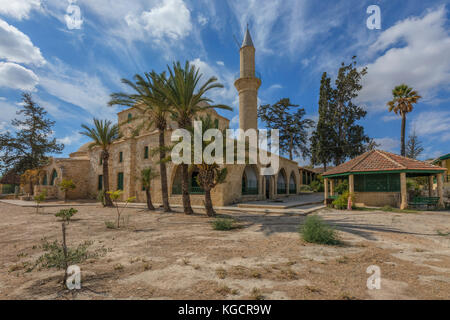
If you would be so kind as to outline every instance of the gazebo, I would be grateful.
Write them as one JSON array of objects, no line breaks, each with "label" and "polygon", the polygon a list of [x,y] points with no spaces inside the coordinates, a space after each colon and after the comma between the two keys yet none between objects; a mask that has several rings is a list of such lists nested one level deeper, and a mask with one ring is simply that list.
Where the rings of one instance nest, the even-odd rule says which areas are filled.
[{"label": "gazebo", "polygon": [[428,177],[429,195],[431,198],[434,192],[433,187],[433,181],[436,176],[437,183],[437,196],[439,200],[438,204],[440,207],[444,206],[443,189],[443,176],[447,169],[424,162],[404,157],[384,151],[378,150],[371,150],[347,162],[328,171],[323,174],[324,180],[325,204],[329,197],[334,195],[335,180],[339,180],[348,179],[349,187],[349,192],[355,196],[355,203],[360,203],[370,206],[384,206],[388,205],[402,209],[406,209],[408,205],[407,186],[407,177]]}]

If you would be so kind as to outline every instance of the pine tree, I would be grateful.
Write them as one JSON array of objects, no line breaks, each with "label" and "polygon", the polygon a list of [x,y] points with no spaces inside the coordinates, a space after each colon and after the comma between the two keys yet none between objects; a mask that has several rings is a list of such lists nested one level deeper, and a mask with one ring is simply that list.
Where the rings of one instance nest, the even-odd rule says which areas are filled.
[{"label": "pine tree", "polygon": [[331,86],[331,79],[328,77],[326,71],[322,75],[319,98],[319,118],[316,129],[312,134],[311,141],[311,165],[323,165],[325,171],[326,171],[327,165],[332,159],[332,153],[331,151],[333,146],[332,137],[333,128],[332,117],[333,94],[333,90]]},{"label": "pine tree", "polygon": [[406,146],[406,157],[414,159],[417,159],[419,156],[424,150],[423,146],[422,148],[422,143],[419,139],[417,135],[415,129],[411,135],[410,133]]},{"label": "pine tree", "polygon": [[291,103],[289,98],[283,98],[273,105],[268,104],[260,106],[258,110],[258,116],[266,125],[268,129],[279,129],[279,147],[281,152],[289,155],[289,159],[292,160],[294,156],[300,157],[301,156],[304,158],[309,155],[309,150],[307,145],[308,141],[308,130],[314,126],[314,121],[310,119],[303,119],[306,113],[305,110],[297,105]]},{"label": "pine tree", "polygon": [[0,134],[0,168],[4,170],[12,170],[18,174],[21,174],[27,170],[37,168],[45,164],[49,153],[61,153],[65,145],[57,143],[56,138],[50,139],[52,132],[52,127],[56,123],[46,118],[47,112],[33,101],[31,94],[27,93],[23,93],[23,104],[22,109],[17,112],[17,115],[23,115],[22,119],[12,119],[11,125],[17,129],[14,135],[9,132]]}]

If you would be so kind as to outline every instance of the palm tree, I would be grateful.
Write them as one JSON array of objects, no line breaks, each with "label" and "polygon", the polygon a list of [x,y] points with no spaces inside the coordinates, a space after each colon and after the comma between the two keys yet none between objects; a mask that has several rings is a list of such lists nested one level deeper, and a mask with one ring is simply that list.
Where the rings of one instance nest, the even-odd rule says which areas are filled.
[{"label": "palm tree", "polygon": [[393,111],[398,114],[402,117],[401,134],[401,155],[406,157],[405,144],[406,115],[406,114],[413,111],[413,104],[416,104],[421,97],[418,92],[409,87],[405,83],[395,87],[392,92],[394,100],[388,102],[387,104],[389,107],[389,112]]},{"label": "palm tree", "polygon": [[95,127],[91,128],[83,124],[82,128],[86,130],[80,133],[92,139],[93,141],[89,146],[89,148],[93,148],[94,146],[98,146],[102,149],[101,156],[103,167],[103,190],[105,198],[105,205],[109,207],[113,206],[109,193],[109,166],[108,161],[110,156],[109,151],[110,147],[114,141],[119,137],[119,130],[117,125],[112,125],[112,122],[109,120],[99,120],[94,118],[94,126]]},{"label": "palm tree", "polygon": [[149,210],[155,210],[155,209],[152,203],[151,194],[150,190],[151,182],[154,179],[158,176],[158,173],[154,171],[151,167],[150,167],[143,169],[141,172],[141,180],[143,187],[145,190],[147,202],[147,206]]},{"label": "palm tree", "polygon": [[[223,88],[222,84],[218,83],[216,77],[209,78],[201,87],[199,83],[202,77],[198,68],[187,61],[183,68],[180,62],[173,63],[172,68],[168,67],[169,74],[169,78],[160,88],[161,93],[165,96],[169,103],[173,108],[171,112],[173,118],[177,123],[179,128],[184,129],[189,129],[192,125],[193,118],[200,112],[210,109],[218,108],[232,110],[229,106],[221,105],[208,105],[213,101],[204,95],[213,88]],[[188,164],[181,164],[182,170],[182,194],[184,214],[192,214],[193,212],[190,202],[189,192],[188,190],[189,172]]]},{"label": "palm tree", "polygon": [[[196,177],[198,185],[205,191],[205,209],[208,216],[214,216],[215,212],[213,208],[211,197],[211,190],[219,184],[224,183],[227,175],[227,168],[220,168],[220,165],[216,163],[207,163],[202,156],[202,164],[193,164],[190,169],[193,170],[198,169],[198,174]],[[207,117],[198,119],[202,124],[202,137],[206,131],[210,129],[219,129],[218,119],[212,120],[209,114]],[[202,146],[201,151],[203,152],[213,141],[204,141],[202,138]],[[221,132],[224,138],[222,147],[224,146],[223,155],[225,155],[226,142],[225,138],[226,136],[224,132]],[[191,128],[191,134],[195,134],[193,128]],[[194,146],[192,145],[191,149],[194,153]],[[221,160],[225,163],[224,159]],[[192,143],[194,143],[192,138]]]},{"label": "palm tree", "polygon": [[159,132],[159,140],[158,144],[160,172],[163,207],[165,212],[170,212],[167,177],[166,160],[165,132],[167,128],[167,120],[170,107],[160,89],[159,91],[154,88],[161,88],[166,81],[166,77],[165,73],[159,74],[153,71],[149,73],[145,73],[143,77],[137,73],[134,77],[134,82],[126,79],[122,79],[122,83],[126,84],[136,92],[132,94],[122,93],[115,93],[111,94],[111,101],[107,104],[111,105],[124,105],[134,107],[142,112],[143,116],[147,119],[146,125],[149,127],[154,124]]}]

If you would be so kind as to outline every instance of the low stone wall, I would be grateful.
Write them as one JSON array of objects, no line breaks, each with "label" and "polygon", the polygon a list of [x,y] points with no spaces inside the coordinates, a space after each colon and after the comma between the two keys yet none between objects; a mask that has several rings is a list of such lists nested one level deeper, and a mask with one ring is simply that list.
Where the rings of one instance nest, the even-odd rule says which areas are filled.
[{"label": "low stone wall", "polygon": [[400,193],[396,192],[355,192],[355,203],[360,204],[367,206],[383,207],[388,205],[392,207],[400,207]]}]

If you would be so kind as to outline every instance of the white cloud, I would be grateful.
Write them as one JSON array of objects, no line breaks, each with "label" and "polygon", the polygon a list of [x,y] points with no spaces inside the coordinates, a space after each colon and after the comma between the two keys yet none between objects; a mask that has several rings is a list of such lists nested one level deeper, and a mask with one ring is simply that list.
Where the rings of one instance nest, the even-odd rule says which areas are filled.
[{"label": "white cloud", "polygon": [[0,0],[0,14],[13,17],[14,18],[20,20],[24,19],[28,19],[30,11],[35,10],[39,10],[41,6],[41,0]]},{"label": "white cloud", "polygon": [[41,53],[39,48],[35,47],[28,36],[23,33],[13,26],[1,19],[0,20],[0,59],[6,59],[7,61],[19,63],[32,64],[39,66],[45,64],[45,61]]},{"label": "white cloud", "polygon": [[101,81],[95,74],[82,72],[74,69],[66,65],[59,61],[55,63],[48,63],[49,68],[47,72],[40,76],[40,85],[50,94],[62,100],[77,106],[83,109],[90,114],[96,117],[114,119],[115,108],[107,107],[110,91],[105,87]]},{"label": "white cloud", "polygon": [[435,112],[431,111],[429,112],[423,112],[417,115],[413,120],[410,125],[411,128],[415,128],[416,133],[419,137],[424,136],[436,136],[442,141],[450,141],[450,111],[439,111]]},{"label": "white cloud", "polygon": [[423,17],[412,17],[399,22],[392,27],[382,32],[377,41],[370,46],[369,50],[370,54],[384,53],[373,62],[367,65],[368,73],[364,79],[364,85],[358,100],[367,103],[371,109],[384,110],[386,102],[390,100],[392,89],[397,85],[405,83],[417,90],[424,98],[429,99],[440,89],[448,90],[450,82],[450,37],[446,25],[447,21],[445,6],[433,11],[429,12]]},{"label": "white cloud", "polygon": [[26,91],[32,91],[37,84],[39,79],[34,72],[20,65],[14,63],[6,62],[0,62],[0,87],[5,87],[14,89],[18,89]]},{"label": "white cloud", "polygon": [[73,131],[71,135],[68,135],[62,138],[58,138],[56,142],[61,143],[67,146],[74,144],[79,143],[79,142],[83,136],[78,132],[77,131]]},{"label": "white cloud", "polygon": [[149,36],[158,39],[166,38],[177,40],[186,37],[192,29],[191,16],[190,11],[182,0],[163,0],[160,5],[153,8],[149,11],[145,11],[138,15],[129,13],[131,14],[126,15],[125,20],[129,27],[133,29],[137,32],[135,35],[142,38]]},{"label": "white cloud", "polygon": [[10,125],[11,120],[17,117],[20,117],[15,113],[19,110],[18,107],[13,104],[9,103],[5,101],[0,101],[0,132],[5,131],[11,128]]},{"label": "white cloud", "polygon": [[379,149],[386,151],[395,153],[399,153],[400,147],[400,141],[399,139],[395,139],[388,137],[384,137],[386,138],[376,138],[374,139],[376,143],[380,145],[378,148]]},{"label": "white cloud", "polygon": [[222,66],[224,66],[226,64],[222,61],[216,61],[216,64]]},{"label": "white cloud", "polygon": [[279,89],[281,89],[284,87],[280,84],[275,84],[271,85],[268,89],[268,91]]},{"label": "white cloud", "polygon": [[201,26],[205,26],[208,22],[208,17],[207,19],[204,15],[200,14],[197,16],[197,20],[198,22]]}]

